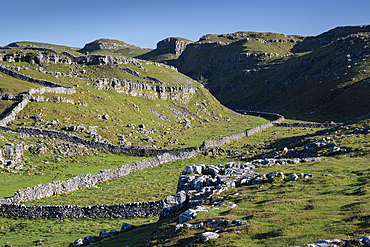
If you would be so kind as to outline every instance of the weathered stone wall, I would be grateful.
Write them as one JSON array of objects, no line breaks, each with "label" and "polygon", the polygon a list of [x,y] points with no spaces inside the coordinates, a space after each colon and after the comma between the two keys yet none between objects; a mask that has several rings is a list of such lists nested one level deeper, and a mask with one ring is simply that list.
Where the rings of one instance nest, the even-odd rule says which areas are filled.
[{"label": "weathered stone wall", "polygon": [[273,123],[274,126],[279,127],[299,127],[316,128],[331,128],[339,126],[343,124],[344,123]]},{"label": "weathered stone wall", "polygon": [[31,89],[25,94],[20,94],[16,96],[9,94],[1,94],[1,98],[5,97],[10,100],[22,100],[17,105],[10,109],[6,116],[0,120],[0,126],[6,126],[10,122],[14,120],[19,112],[27,105],[30,100],[33,100],[32,94],[39,93],[37,94],[52,93],[74,94],[77,90],[73,87],[65,87],[55,83],[49,81],[37,79],[31,77],[11,70],[12,67],[10,66],[0,64],[0,72],[7,74],[18,79],[46,86],[41,88]]},{"label": "weathered stone wall", "polygon": [[5,126],[10,122],[15,119],[17,114],[22,110],[23,110],[26,105],[27,105],[29,101],[28,99],[24,99],[11,109],[8,113],[4,118],[0,120],[0,126]]},{"label": "weathered stone wall", "polygon": [[246,137],[246,132],[244,131],[238,133],[226,136],[218,140],[204,140],[200,148],[201,150],[205,150],[205,149],[218,146],[222,146],[232,141],[242,139],[240,138]]},{"label": "weathered stone wall", "polygon": [[52,206],[29,206],[13,204],[9,205],[4,204],[0,205],[0,215],[8,217],[38,218],[55,218],[59,219],[70,218],[125,218],[140,217],[157,216],[162,212],[164,204],[163,200],[158,201],[139,202],[111,205],[107,205],[85,206],[83,207],[75,205],[61,206],[56,205]]},{"label": "weathered stone wall", "polygon": [[[150,161],[143,160],[132,164],[127,164],[115,169],[102,170],[99,174],[93,175],[89,174],[64,181],[58,181],[46,184],[42,184],[29,188],[22,189],[15,192],[11,198],[0,198],[0,215],[5,216],[12,217],[41,218],[39,217],[54,218],[119,218],[142,217],[160,215],[162,218],[177,212],[189,204],[187,195],[181,191],[160,201],[145,202],[114,205],[101,205],[85,207],[75,206],[38,206],[28,207],[17,203],[27,201],[49,197],[64,193],[75,191],[82,188],[94,186],[97,183],[124,176],[134,172],[168,162],[180,159],[184,159],[196,157],[199,152],[199,148],[190,148],[180,150],[156,150],[158,153],[166,151],[166,153],[159,155],[154,159]],[[269,117],[275,116],[279,119],[260,125],[249,130],[228,136],[216,141],[212,140],[205,141],[202,145],[203,147],[211,145],[223,145],[229,141],[248,136],[278,124],[285,119],[281,115],[256,112],[252,113]],[[31,128],[18,128],[20,133],[28,133],[23,131],[31,130],[31,133],[37,135],[48,133],[47,136],[61,138],[57,136],[52,136],[62,134],[68,136],[79,142],[83,139],[76,136],[54,131],[49,131]],[[114,149],[119,147],[109,144],[103,144],[102,148]],[[140,153],[154,154],[155,150],[140,151],[136,150]],[[293,127],[302,127],[298,124],[294,124]],[[10,129],[2,127],[5,131]],[[98,143],[97,146],[103,143]]]},{"label": "weathered stone wall", "polygon": [[271,118],[276,119],[275,121],[279,119],[281,119],[280,122],[284,121],[286,119],[282,119],[280,118],[285,118],[281,115],[276,113],[263,112],[257,111],[251,111],[239,110],[235,110],[235,112],[240,113],[245,115],[249,115],[261,117],[266,118]]},{"label": "weathered stone wall", "polygon": [[183,152],[187,153],[188,152],[192,152],[197,150],[197,148],[189,148],[170,150],[172,149],[155,149],[139,148],[141,147],[135,148],[125,148],[117,145],[98,142],[93,141],[84,139],[74,134],[70,134],[62,132],[52,130],[40,129],[32,127],[21,127],[14,130],[14,132],[27,134],[31,136],[46,136],[52,138],[56,138],[60,139],[74,143],[79,144],[79,143],[96,149],[108,151],[108,152],[121,153],[136,155],[143,156],[141,155],[154,156],[159,155],[167,153],[176,154],[180,154]]},{"label": "weathered stone wall", "polygon": [[254,111],[238,111],[241,112],[245,115],[253,115],[263,117],[272,118],[276,118],[276,120],[272,121],[271,122],[262,124],[251,129],[234,134],[226,136],[220,139],[216,140],[205,140],[202,144],[200,148],[202,150],[213,147],[222,146],[232,141],[238,140],[244,137],[247,137],[252,135],[258,132],[260,132],[266,129],[274,126],[274,124],[280,123],[286,119],[282,116],[278,114],[273,113],[269,113]]},{"label": "weathered stone wall", "polygon": [[119,178],[127,175],[131,173],[151,167],[155,167],[161,164],[181,159],[187,159],[196,157],[199,152],[198,148],[186,148],[188,149],[176,150],[167,150],[167,152],[161,155],[158,155],[155,159],[148,161],[144,160],[130,164],[126,164],[115,169],[102,170],[99,174],[88,174],[84,176],[77,176],[71,179],[64,181],[53,181],[52,183],[42,184],[32,187],[21,189],[15,192],[12,197],[4,199],[5,198],[0,199],[0,204],[8,204],[17,203],[50,197],[79,190],[79,189],[93,187],[96,183],[103,182],[116,178]]},{"label": "weathered stone wall", "polygon": [[[58,87],[64,87],[56,83],[45,80],[40,79],[36,79],[22,73],[16,72],[12,70],[11,71],[11,67],[6,65],[0,64],[0,72],[21,80],[27,81],[33,83],[39,84],[48,87],[53,87],[51,88]],[[67,88],[66,86],[65,88]]]},{"label": "weathered stone wall", "polygon": [[32,89],[31,88],[28,92],[28,94],[32,95],[36,93],[37,94],[51,93],[64,94],[72,94],[76,93],[76,89],[73,87],[66,87],[61,86],[57,87],[44,87]]}]

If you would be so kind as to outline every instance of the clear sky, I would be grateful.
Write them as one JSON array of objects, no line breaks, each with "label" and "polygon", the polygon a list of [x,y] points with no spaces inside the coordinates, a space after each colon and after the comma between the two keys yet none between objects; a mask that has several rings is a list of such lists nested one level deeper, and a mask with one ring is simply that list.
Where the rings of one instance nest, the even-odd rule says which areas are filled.
[{"label": "clear sky", "polygon": [[100,38],[107,38],[116,39],[145,48],[155,48],[157,42],[168,37],[181,37],[196,41],[203,35],[211,33],[219,34],[240,31],[247,31],[274,32],[287,34],[316,35],[338,26],[370,24],[370,0],[226,0],[108,0],[100,1],[96,0],[0,0],[0,14],[1,18],[0,39],[0,45],[4,46],[14,41],[33,41],[78,47]]}]

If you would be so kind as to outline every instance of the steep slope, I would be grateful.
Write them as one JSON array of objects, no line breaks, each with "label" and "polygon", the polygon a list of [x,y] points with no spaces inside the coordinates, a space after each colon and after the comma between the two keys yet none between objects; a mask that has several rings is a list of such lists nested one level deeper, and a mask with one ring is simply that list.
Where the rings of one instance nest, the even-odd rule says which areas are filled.
[{"label": "steep slope", "polygon": [[369,41],[368,41],[370,26],[355,26],[353,27],[339,27],[314,37],[290,36],[272,33],[237,32],[233,34],[217,35],[205,35],[197,42],[187,45],[181,55],[173,64],[182,72],[194,79],[202,80],[204,85],[224,104],[234,109],[241,109],[260,110],[277,112],[305,119],[328,120],[342,121],[361,116],[370,112],[368,101],[363,96],[368,93],[367,83],[369,76]]},{"label": "steep slope", "polygon": [[[139,201],[161,200],[167,196],[173,194],[173,187],[165,185],[178,177],[177,171],[188,164],[182,160],[198,154],[200,145],[207,139],[216,139],[239,132],[269,121],[261,117],[247,116],[243,117],[221,105],[200,83],[178,72],[176,68],[168,65],[127,57],[94,54],[75,56],[71,52],[49,45],[40,47],[36,45],[30,46],[2,47],[0,54],[0,107],[1,111],[0,124],[0,211],[10,207],[17,207],[14,202],[40,199],[42,204],[46,199],[55,200],[57,195],[67,196],[74,208],[79,204],[86,205],[128,203]],[[15,226],[10,222],[1,224],[1,241],[12,242],[13,246],[28,246],[42,236],[50,247],[68,243],[81,234],[82,225],[86,220],[90,222],[88,228],[97,230],[117,223],[120,219],[98,219],[65,220],[68,233],[61,229],[46,231],[32,228],[39,224],[43,228],[52,221],[37,219],[31,222],[32,236],[17,225],[17,239],[6,233]],[[97,187],[108,183],[112,178],[111,173],[116,174],[117,169],[124,169],[122,174],[128,178],[117,178],[112,183],[118,182],[123,184],[114,185],[115,192]],[[127,183],[138,172],[146,168],[150,171],[141,171],[149,175],[133,180],[147,184],[138,185],[135,181],[133,189],[127,190]],[[80,182],[88,178],[100,178],[90,183]],[[16,224],[28,224],[29,219],[21,219]],[[92,189],[93,196],[85,194],[86,187]],[[48,189],[56,185],[61,185],[56,191]],[[165,164],[178,159],[179,164]],[[69,199],[76,194],[81,200]],[[80,230],[69,233],[77,225]],[[6,217],[0,217],[2,222],[6,221]],[[122,190],[128,193],[123,197]],[[31,197],[32,191],[37,191]],[[63,210],[69,212],[74,210]]]}]

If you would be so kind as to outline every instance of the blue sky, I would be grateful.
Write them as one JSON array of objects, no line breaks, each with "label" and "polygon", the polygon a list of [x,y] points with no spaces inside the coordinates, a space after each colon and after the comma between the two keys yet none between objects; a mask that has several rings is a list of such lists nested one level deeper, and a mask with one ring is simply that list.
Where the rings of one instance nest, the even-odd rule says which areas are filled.
[{"label": "blue sky", "polygon": [[77,47],[82,47],[87,43],[99,38],[107,38],[116,39],[145,48],[155,48],[157,42],[168,37],[181,37],[196,41],[204,34],[213,33],[219,34],[240,31],[258,31],[265,32],[269,31],[287,34],[316,35],[338,26],[370,24],[370,0],[312,0],[308,1],[296,0],[236,0],[232,1],[208,0],[120,0],[107,0],[103,1],[91,0],[0,0],[1,18],[0,45],[5,45],[17,41],[35,41]]}]

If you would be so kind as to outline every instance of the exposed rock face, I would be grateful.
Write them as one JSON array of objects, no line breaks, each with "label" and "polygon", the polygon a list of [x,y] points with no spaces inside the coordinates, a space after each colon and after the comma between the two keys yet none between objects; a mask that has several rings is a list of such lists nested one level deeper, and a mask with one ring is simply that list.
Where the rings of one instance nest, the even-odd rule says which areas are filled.
[{"label": "exposed rock face", "polygon": [[[361,104],[360,98],[356,103],[343,102],[335,99],[339,95],[346,98],[343,94],[349,92],[349,87],[341,89],[319,90],[304,97],[293,97],[318,85],[325,85],[332,80],[338,81],[338,85],[347,81],[355,81],[356,71],[353,66],[361,66],[369,56],[369,43],[370,25],[365,26],[354,26],[338,27],[316,36],[309,37],[278,35],[272,38],[260,33],[243,34],[239,33],[220,35],[205,35],[199,41],[188,45],[179,58],[173,63],[179,71],[195,79],[204,79],[204,84],[217,99],[230,108],[282,112],[291,110],[290,106],[283,104],[289,100],[293,100],[300,112],[309,112],[322,114],[335,111],[339,105],[349,108],[348,105],[357,105]],[[355,109],[357,117],[369,113],[367,108]],[[347,67],[346,73],[342,73],[339,69]],[[358,73],[369,73],[359,68]],[[313,52],[308,55],[301,55],[305,52]],[[276,98],[277,92],[285,92],[277,97]],[[287,49],[279,50],[280,45]],[[255,49],[253,44],[261,48]],[[302,75],[299,79],[295,75]],[[236,99],[236,94],[241,99]],[[284,60],[291,62],[280,62]]]},{"label": "exposed rock face", "polygon": [[172,37],[163,40],[157,43],[157,50],[166,50],[168,49],[172,51],[170,52],[176,55],[176,56],[180,56],[185,49],[188,44],[192,43],[191,41],[181,40],[177,38],[172,38]]},{"label": "exposed rock face", "polygon": [[186,206],[186,198],[187,200],[186,193],[183,191],[181,191],[175,194],[176,195],[167,196],[164,201],[163,211],[161,213],[161,219],[166,217],[174,213],[175,212],[177,212],[182,208]]}]

